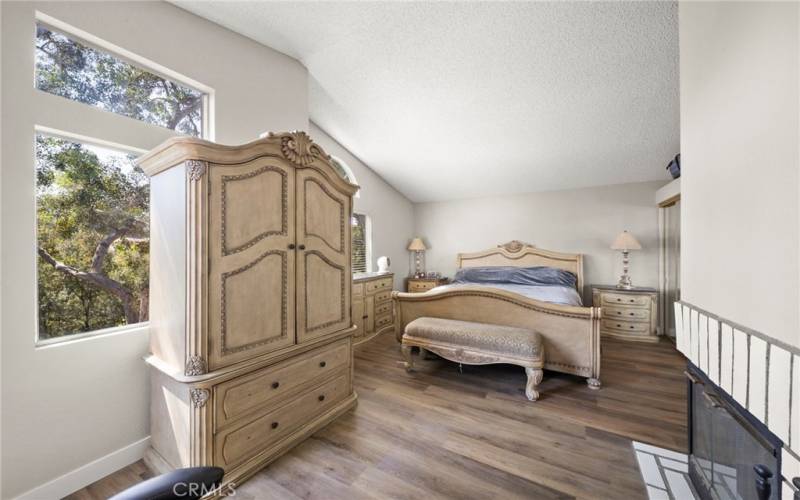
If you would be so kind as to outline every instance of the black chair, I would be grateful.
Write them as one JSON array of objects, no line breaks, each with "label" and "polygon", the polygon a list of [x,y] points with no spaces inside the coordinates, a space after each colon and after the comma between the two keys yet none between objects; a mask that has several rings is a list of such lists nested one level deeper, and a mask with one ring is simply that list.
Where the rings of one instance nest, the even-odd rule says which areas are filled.
[{"label": "black chair", "polygon": [[109,500],[198,500],[219,487],[225,471],[218,467],[190,467],[176,470],[150,479],[136,485],[110,498]]}]

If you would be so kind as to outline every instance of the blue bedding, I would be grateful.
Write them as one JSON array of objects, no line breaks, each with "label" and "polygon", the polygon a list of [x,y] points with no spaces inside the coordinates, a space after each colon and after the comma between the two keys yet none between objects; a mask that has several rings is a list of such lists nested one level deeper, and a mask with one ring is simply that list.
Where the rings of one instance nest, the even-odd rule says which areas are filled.
[{"label": "blue bedding", "polygon": [[452,284],[437,287],[433,290],[440,290],[456,288],[466,286],[484,286],[509,291],[533,299],[556,304],[582,306],[582,301],[575,287],[577,280],[576,276],[570,272],[559,269],[543,266],[523,268],[498,266],[496,267],[486,267],[464,268],[458,271]]}]

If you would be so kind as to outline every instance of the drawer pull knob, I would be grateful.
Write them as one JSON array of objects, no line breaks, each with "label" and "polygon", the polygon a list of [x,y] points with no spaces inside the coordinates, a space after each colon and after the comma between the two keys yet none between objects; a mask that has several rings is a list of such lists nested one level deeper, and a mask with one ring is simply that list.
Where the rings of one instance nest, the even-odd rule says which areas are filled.
[{"label": "drawer pull knob", "polygon": [[616,299],[618,300],[616,301],[621,302],[621,299],[619,298]]},{"label": "drawer pull knob", "polygon": [[634,329],[634,326],[630,326],[630,329]]},{"label": "drawer pull knob", "polygon": [[277,389],[280,385],[281,384],[277,381],[273,382],[272,385],[271,385],[273,389]]},{"label": "drawer pull knob", "polygon": [[630,316],[634,316],[634,312],[633,314],[631,311]]},{"label": "drawer pull knob", "polygon": [[635,301],[632,299],[629,300],[630,303],[634,303]]},{"label": "drawer pull knob", "polygon": [[618,311],[617,314],[619,315],[623,314],[622,313]]},{"label": "drawer pull knob", "polygon": [[362,315],[362,319],[367,319],[368,317],[368,315],[364,315],[363,317]]},{"label": "drawer pull knob", "polygon": [[325,400],[325,395],[319,395],[318,398],[319,401],[321,402]]},{"label": "drawer pull knob", "polygon": [[621,325],[619,324],[616,325],[617,327],[621,327]]},{"label": "drawer pull knob", "polygon": [[279,425],[279,423],[277,422],[272,422],[271,427],[272,429],[276,429]]},{"label": "drawer pull knob", "polygon": [[321,361],[319,364],[320,367],[324,368],[326,366],[326,362],[325,361]]}]

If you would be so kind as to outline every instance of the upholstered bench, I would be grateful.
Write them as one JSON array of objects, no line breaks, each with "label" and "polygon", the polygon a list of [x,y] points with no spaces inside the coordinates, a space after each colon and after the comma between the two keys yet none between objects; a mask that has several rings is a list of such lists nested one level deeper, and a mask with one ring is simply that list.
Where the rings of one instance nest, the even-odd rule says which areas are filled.
[{"label": "upholstered bench", "polygon": [[544,349],[541,334],[528,329],[430,317],[420,317],[407,324],[402,337],[401,349],[407,371],[413,370],[412,346],[419,346],[421,355],[427,350],[439,355],[444,358],[459,363],[475,365],[504,363],[525,367],[527,382],[525,392],[528,399],[534,402],[540,396],[536,389],[543,379]]}]

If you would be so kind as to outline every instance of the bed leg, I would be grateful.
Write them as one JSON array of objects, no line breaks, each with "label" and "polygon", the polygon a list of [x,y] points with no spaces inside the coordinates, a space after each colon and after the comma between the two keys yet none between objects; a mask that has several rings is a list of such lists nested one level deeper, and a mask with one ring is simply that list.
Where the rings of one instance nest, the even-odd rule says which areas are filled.
[{"label": "bed leg", "polygon": [[601,381],[597,378],[588,378],[587,380],[587,384],[589,388],[595,390],[599,390],[601,387]]},{"label": "bed leg", "polygon": [[401,353],[403,357],[405,370],[408,372],[412,371],[413,367],[412,347],[405,344],[401,344]]},{"label": "bed leg", "polygon": [[541,382],[543,378],[543,370],[527,367],[525,369],[527,377],[527,381],[525,390],[526,396],[530,401],[536,401],[540,395],[536,388]]}]

